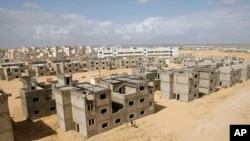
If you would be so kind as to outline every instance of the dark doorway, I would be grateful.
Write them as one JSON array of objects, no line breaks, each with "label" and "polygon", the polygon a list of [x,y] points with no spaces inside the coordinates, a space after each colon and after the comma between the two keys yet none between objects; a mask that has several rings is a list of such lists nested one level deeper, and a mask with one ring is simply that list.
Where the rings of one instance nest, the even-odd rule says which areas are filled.
[{"label": "dark doorway", "polygon": [[70,82],[69,77],[66,77],[66,85],[70,85]]},{"label": "dark doorway", "polygon": [[180,96],[179,94],[176,94],[176,100],[179,100]]},{"label": "dark doorway", "polygon": [[79,124],[76,123],[75,125],[75,129],[78,133],[79,131]]}]

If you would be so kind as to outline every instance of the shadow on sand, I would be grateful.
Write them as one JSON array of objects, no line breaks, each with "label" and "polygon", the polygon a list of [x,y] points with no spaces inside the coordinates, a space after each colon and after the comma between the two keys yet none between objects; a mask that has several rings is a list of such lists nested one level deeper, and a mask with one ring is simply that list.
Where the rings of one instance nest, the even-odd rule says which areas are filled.
[{"label": "shadow on sand", "polygon": [[167,107],[159,104],[156,103],[158,102],[155,102],[155,113],[159,112],[160,111],[165,108]]},{"label": "shadow on sand", "polygon": [[41,120],[33,121],[23,120],[25,121],[14,122],[12,119],[12,124],[14,135],[15,141],[27,141],[36,140],[52,135],[57,134],[54,130],[42,121]]}]

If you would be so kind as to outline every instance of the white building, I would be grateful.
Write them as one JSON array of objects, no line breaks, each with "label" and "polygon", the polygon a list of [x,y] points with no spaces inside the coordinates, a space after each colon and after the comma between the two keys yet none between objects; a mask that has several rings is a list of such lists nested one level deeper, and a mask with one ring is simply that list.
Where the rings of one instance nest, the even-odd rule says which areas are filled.
[{"label": "white building", "polygon": [[178,52],[179,48],[177,47],[137,47],[123,48],[120,46],[116,46],[114,47],[103,47],[98,49],[98,58],[115,57],[156,57],[169,58],[174,56],[178,56]]}]

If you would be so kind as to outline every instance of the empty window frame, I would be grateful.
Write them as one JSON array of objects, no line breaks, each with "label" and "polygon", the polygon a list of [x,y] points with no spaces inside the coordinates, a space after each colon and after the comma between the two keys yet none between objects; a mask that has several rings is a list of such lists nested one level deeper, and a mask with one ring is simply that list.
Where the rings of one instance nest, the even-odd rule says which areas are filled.
[{"label": "empty window frame", "polygon": [[102,126],[102,128],[107,128],[108,127],[108,123],[103,123]]},{"label": "empty window frame", "polygon": [[40,111],[38,110],[36,110],[34,111],[35,115],[39,115],[40,113]]},{"label": "empty window frame", "polygon": [[88,104],[88,111],[94,110],[93,109],[93,104],[91,103],[92,104]]},{"label": "empty window frame", "polygon": [[120,118],[119,118],[115,120],[115,123],[118,124],[121,122]]},{"label": "empty window frame", "polygon": [[89,125],[94,125],[94,119],[89,119]]},{"label": "empty window frame", "polygon": [[100,99],[106,99],[106,94],[101,94],[100,97]]},{"label": "empty window frame", "polygon": [[144,86],[140,86],[140,90],[144,90]]},{"label": "empty window frame", "polygon": [[142,111],[141,110],[140,115],[144,115],[144,111]]},{"label": "empty window frame", "polygon": [[50,107],[50,111],[55,111],[56,109],[56,107],[54,106],[52,107]]},{"label": "empty window frame", "polygon": [[39,102],[39,98],[33,98],[33,102]]},{"label": "empty window frame", "polygon": [[101,114],[103,114],[107,113],[107,109],[106,108],[101,110]]},{"label": "empty window frame", "polygon": [[141,98],[140,101],[140,103],[143,103],[144,102],[144,98]]},{"label": "empty window frame", "polygon": [[131,100],[129,103],[129,106],[133,106],[134,104],[133,100],[132,102]]},{"label": "empty window frame", "polygon": [[134,114],[132,114],[130,115],[129,116],[130,119],[134,118]]}]

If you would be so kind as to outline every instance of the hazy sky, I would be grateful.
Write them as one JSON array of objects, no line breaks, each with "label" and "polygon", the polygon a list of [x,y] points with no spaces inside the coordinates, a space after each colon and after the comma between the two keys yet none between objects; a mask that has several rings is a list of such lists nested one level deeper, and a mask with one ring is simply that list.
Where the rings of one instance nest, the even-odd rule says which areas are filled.
[{"label": "hazy sky", "polygon": [[157,44],[208,43],[250,43],[250,0],[29,0],[0,0],[0,47],[16,47],[36,45],[36,46],[55,45],[108,44]]}]

